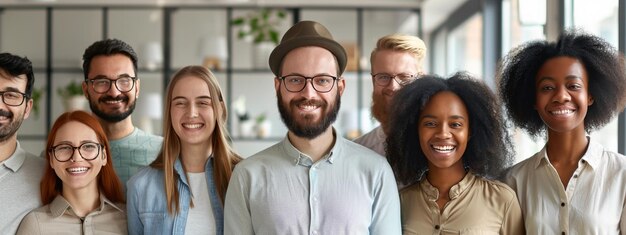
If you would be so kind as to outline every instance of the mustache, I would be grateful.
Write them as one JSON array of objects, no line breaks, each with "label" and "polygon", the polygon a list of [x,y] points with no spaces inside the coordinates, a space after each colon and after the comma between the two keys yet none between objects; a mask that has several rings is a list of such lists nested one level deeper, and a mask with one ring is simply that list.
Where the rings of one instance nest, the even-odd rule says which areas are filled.
[{"label": "mustache", "polygon": [[119,95],[115,97],[109,96],[104,96],[99,99],[99,102],[116,101],[128,102],[129,99],[128,96],[123,95]]},{"label": "mustache", "polygon": [[292,106],[306,105],[319,106],[326,106],[327,104],[327,103],[321,100],[316,99],[312,99],[300,98],[302,99],[294,100],[293,100],[290,102]]},{"label": "mustache", "polygon": [[13,113],[2,109],[0,109],[0,116],[9,118],[9,119],[13,118],[14,114],[13,116]]}]

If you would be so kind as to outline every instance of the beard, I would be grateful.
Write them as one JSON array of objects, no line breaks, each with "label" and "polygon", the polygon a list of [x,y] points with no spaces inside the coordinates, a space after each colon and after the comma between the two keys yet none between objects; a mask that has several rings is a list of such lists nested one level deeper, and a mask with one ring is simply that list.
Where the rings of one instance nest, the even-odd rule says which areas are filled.
[{"label": "beard", "polygon": [[372,94],[372,101],[373,99],[371,110],[372,115],[383,127],[387,126],[388,118],[388,112],[390,108],[386,101],[386,100],[382,94],[378,95]]},{"label": "beard", "polygon": [[[116,123],[121,121],[125,119],[131,115],[135,108],[136,100],[129,104],[129,100],[128,96],[120,94],[120,95],[116,97],[106,96],[102,96],[97,100],[93,101],[89,94],[88,97],[90,108],[94,114],[104,121],[112,123]],[[104,103],[108,101],[121,101],[124,103],[128,103],[129,106],[127,111],[119,113],[108,113],[98,108],[98,103]]]},{"label": "beard", "polygon": [[[336,119],[340,106],[340,96],[338,91],[336,95],[334,105],[331,106],[326,102],[322,100],[307,100],[303,98],[298,100],[291,100],[288,105],[282,102],[282,96],[279,91],[277,94],[277,101],[280,114],[283,122],[291,132],[293,132],[296,136],[308,139],[312,139],[318,136],[326,130]],[[314,115],[308,114],[294,116],[290,111],[290,107],[294,107],[294,108],[303,103],[314,105],[319,105],[323,111],[321,119],[317,122],[313,122]]]},{"label": "beard", "polygon": [[2,117],[6,117],[6,118],[11,121],[9,123],[0,125],[0,142],[4,142],[6,141],[13,136],[14,136],[23,121],[24,112],[21,115],[15,116],[12,112],[0,109],[0,116]]}]

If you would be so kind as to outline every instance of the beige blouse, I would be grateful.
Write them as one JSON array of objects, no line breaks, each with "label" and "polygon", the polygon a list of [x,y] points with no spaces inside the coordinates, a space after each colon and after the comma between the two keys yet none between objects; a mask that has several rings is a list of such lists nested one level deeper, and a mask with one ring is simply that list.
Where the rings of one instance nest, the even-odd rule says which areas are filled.
[{"label": "beige blouse", "polygon": [[102,195],[100,197],[101,204],[100,207],[83,218],[78,217],[73,211],[70,205],[63,196],[59,195],[49,204],[31,211],[22,221],[17,232],[18,235],[25,234],[31,235],[40,234],[83,234],[87,235],[110,234],[128,234],[127,229],[127,222],[125,208],[125,204],[115,204]]},{"label": "beige blouse", "polygon": [[520,207],[514,191],[503,183],[482,178],[476,176],[470,171],[460,182],[452,187],[449,192],[450,200],[441,212],[436,202],[439,194],[437,189],[430,184],[426,179],[401,191],[402,225],[404,234],[504,234],[509,235],[524,234],[524,224]]}]

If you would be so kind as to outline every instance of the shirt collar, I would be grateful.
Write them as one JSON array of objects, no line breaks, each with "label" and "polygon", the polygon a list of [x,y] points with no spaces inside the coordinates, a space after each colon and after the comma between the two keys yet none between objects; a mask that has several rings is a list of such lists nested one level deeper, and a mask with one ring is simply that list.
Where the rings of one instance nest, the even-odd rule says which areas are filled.
[{"label": "shirt collar", "polygon": [[[294,146],[292,144],[289,139],[287,134],[282,142],[283,149],[289,158],[293,159],[294,167],[299,165],[308,167],[312,166],[314,162],[312,160],[309,156],[301,152]],[[335,130],[333,127],[333,134],[335,137],[335,142],[333,146],[329,152],[320,159],[330,163],[334,163],[336,157],[340,155],[339,153],[347,140],[342,137],[337,135]]]},{"label": "shirt collar", "polygon": [[19,142],[16,142],[16,148],[12,155],[7,159],[5,160],[3,164],[8,168],[14,172],[17,172],[22,166],[25,160],[26,156],[26,152],[22,149],[21,148]]},{"label": "shirt collar", "polygon": [[[71,209],[71,205],[69,203],[63,196],[59,194],[55,198],[50,204],[49,208],[52,215],[52,216],[56,218],[61,216],[69,209]],[[124,210],[120,208],[114,203],[109,200],[102,194],[100,194],[100,207],[96,210],[100,212],[104,210],[106,205],[110,206],[117,210],[121,212],[124,212]],[[72,214],[75,215],[74,211]]]},{"label": "shirt collar", "polygon": [[[450,200],[453,200],[457,198],[462,194],[472,185],[476,178],[473,172],[468,171],[461,181],[450,188],[449,193]],[[419,185],[429,198],[436,200],[439,196],[439,193],[438,189],[431,185],[425,177],[424,178]]]},{"label": "shirt collar", "polygon": [[[593,168],[597,168],[601,162],[601,158],[604,150],[602,146],[594,141],[591,140],[591,137],[587,136],[589,142],[588,147],[581,159],[583,162],[587,162]],[[547,142],[543,149],[538,153],[538,155],[534,160],[534,167],[536,168],[540,167],[542,163],[547,164],[550,162],[547,156]]]}]

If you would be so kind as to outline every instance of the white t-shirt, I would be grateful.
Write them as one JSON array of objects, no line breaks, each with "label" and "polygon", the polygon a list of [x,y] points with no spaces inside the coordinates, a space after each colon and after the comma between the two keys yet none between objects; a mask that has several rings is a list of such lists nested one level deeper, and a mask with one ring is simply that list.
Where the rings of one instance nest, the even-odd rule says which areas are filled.
[{"label": "white t-shirt", "polygon": [[189,178],[189,185],[191,190],[194,207],[189,209],[189,213],[187,217],[185,232],[186,235],[205,234],[216,234],[216,226],[212,208],[209,196],[205,172],[197,173],[188,173],[187,174]]}]

